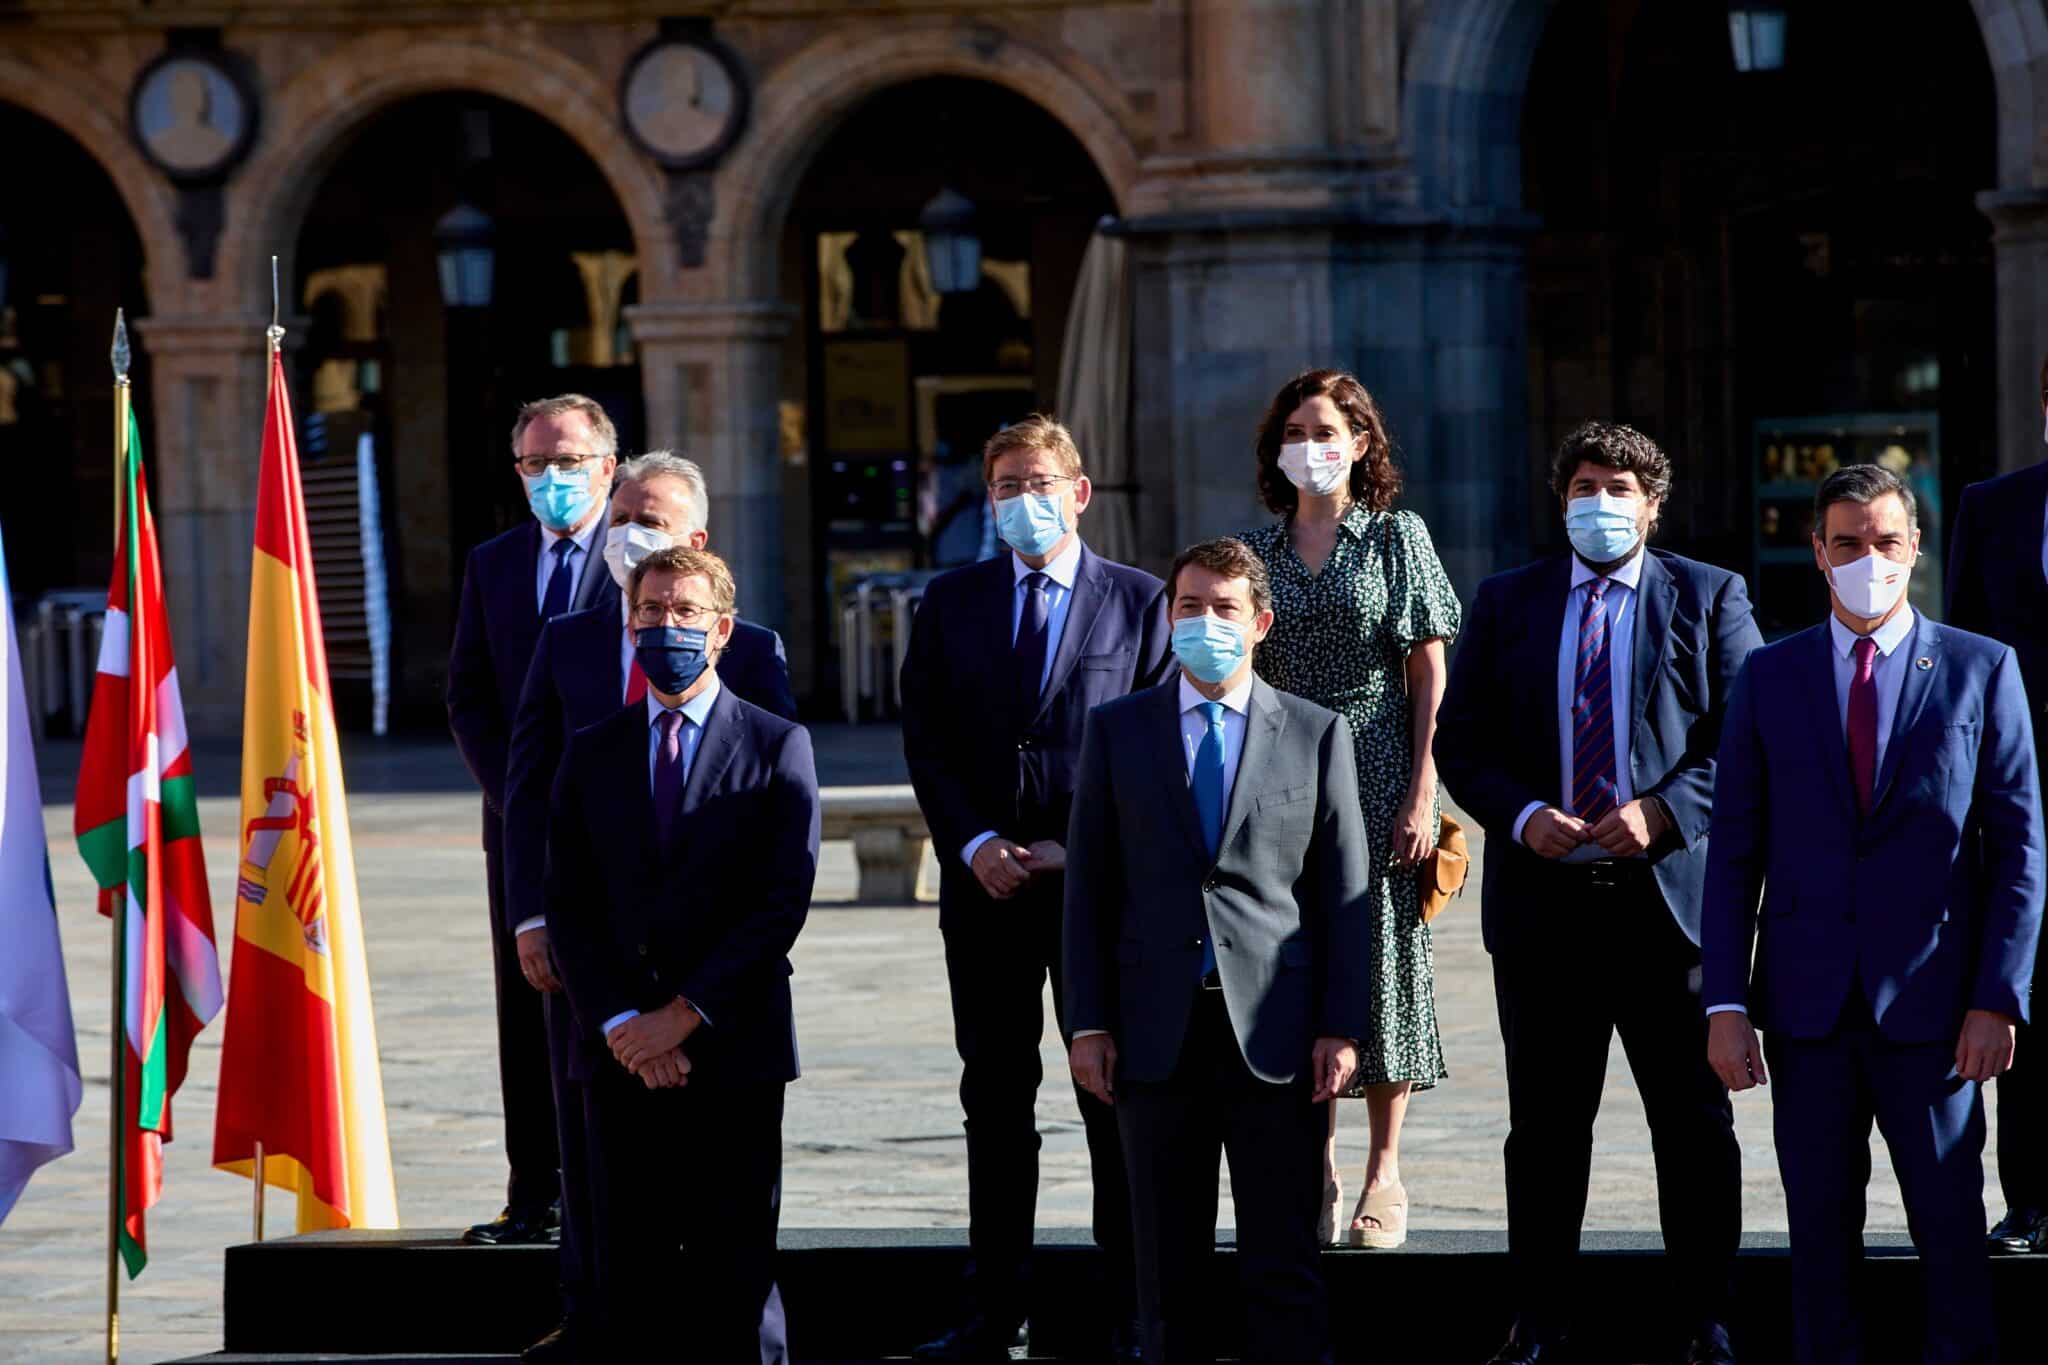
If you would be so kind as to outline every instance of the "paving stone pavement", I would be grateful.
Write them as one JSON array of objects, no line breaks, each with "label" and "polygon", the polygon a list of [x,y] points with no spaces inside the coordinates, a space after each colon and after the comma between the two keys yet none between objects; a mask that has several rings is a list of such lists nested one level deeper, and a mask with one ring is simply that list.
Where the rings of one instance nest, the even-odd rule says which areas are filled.
[{"label": "paving stone pavement", "polygon": [[[433,747],[391,754],[350,799],[401,1215],[413,1227],[463,1226],[498,1210],[504,1178],[476,797],[451,778],[447,753]],[[798,1028],[806,1073],[787,1101],[784,1225],[788,1227],[963,1226],[966,1171],[940,941],[932,908],[854,909],[851,845],[826,846],[815,911],[794,953]],[[45,808],[86,1087],[75,1152],[39,1172],[0,1232],[0,1363],[57,1365],[100,1360],[105,1268],[109,940],[71,837],[68,803]],[[1412,1104],[1403,1162],[1417,1228],[1498,1228],[1504,1221],[1500,1150],[1506,1129],[1505,1091],[1487,959],[1479,941],[1475,890],[1440,919],[1435,950],[1451,1080]],[[250,1234],[250,1186],[209,1167],[222,1025],[204,1031],[175,1107],[178,1138],[166,1151],[166,1197],[149,1215],[150,1266],[122,1291],[124,1359],[150,1363],[220,1348],[222,1247]],[[1590,1229],[1655,1228],[1653,1160],[1639,1102],[1617,1045],[1597,1137]],[[1048,1083],[1042,1099],[1041,1226],[1084,1225],[1089,1203],[1086,1154],[1070,1089]],[[1755,1231],[1784,1229],[1766,1094],[1738,1098],[1737,1112],[1745,1156],[1745,1225]],[[232,930],[235,802],[216,796],[200,803],[225,973]],[[1877,1151],[1869,1221],[1873,1232],[1901,1232],[1905,1220],[1887,1160]],[[1354,1181],[1365,1151],[1363,1108],[1347,1103],[1341,1113],[1346,1178]],[[872,734],[834,743],[883,770],[872,781],[900,779]],[[43,759],[47,792],[67,789],[76,751],[53,745]],[[1064,1058],[1049,1029],[1044,1055],[1048,1078],[1064,1077]],[[288,1201],[272,1197],[269,1229],[289,1230]],[[350,1311],[350,1305],[323,1306],[309,1284],[307,1311]]]}]

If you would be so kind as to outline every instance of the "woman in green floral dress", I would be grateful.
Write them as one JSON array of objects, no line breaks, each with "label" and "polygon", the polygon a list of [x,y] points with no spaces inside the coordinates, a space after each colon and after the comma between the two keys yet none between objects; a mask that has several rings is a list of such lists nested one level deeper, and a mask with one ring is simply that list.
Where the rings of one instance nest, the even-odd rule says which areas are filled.
[{"label": "woman in green floral dress", "polygon": [[[1271,576],[1277,622],[1254,658],[1257,671],[1269,684],[1343,714],[1354,738],[1361,804],[1374,866],[1372,1019],[1350,1095],[1366,1098],[1371,1149],[1359,1202],[1343,1240],[1357,1246],[1398,1247],[1407,1237],[1407,1197],[1399,1171],[1399,1138],[1410,1092],[1431,1087],[1446,1076],[1434,999],[1431,932],[1421,921],[1417,867],[1435,844],[1438,831],[1437,782],[1430,748],[1446,676],[1445,649],[1459,627],[1461,608],[1419,516],[1390,508],[1401,484],[1377,404],[1356,378],[1323,369],[1297,376],[1276,395],[1257,434],[1258,481],[1262,500],[1281,519],[1240,537],[1265,561]],[[1326,1156],[1324,1235],[1334,1241],[1342,1194],[1335,1158],[1335,1105]]]}]

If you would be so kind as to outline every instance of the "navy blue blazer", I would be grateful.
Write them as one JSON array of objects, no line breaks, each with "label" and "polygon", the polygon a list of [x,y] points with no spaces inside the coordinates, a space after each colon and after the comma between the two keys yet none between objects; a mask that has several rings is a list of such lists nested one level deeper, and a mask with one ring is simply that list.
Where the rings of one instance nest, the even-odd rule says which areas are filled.
[{"label": "navy blue blazer", "polygon": [[624,708],[571,736],[556,779],[549,818],[546,897],[551,943],[588,1051],[603,1050],[597,1027],[625,1010],[651,1011],[682,995],[710,1021],[690,1039],[691,1082],[782,1083],[799,1076],[791,1003],[789,952],[809,913],[820,840],[820,805],[809,731],[746,703],[724,688],[709,712],[686,782],[674,838],[664,847],[657,832],[649,769],[649,726],[644,706]]},{"label": "navy blue blazer", "polygon": [[[1559,804],[1564,796],[1555,678],[1572,571],[1569,553],[1495,575],[1480,584],[1452,663],[1433,750],[1444,786],[1488,834],[1482,889],[1482,933],[1487,950],[1497,952],[1559,913],[1545,888],[1547,861],[1512,838],[1514,823],[1529,803]],[[1636,798],[1660,797],[1674,825],[1648,853],[1658,894],[1675,921],[1695,944],[1700,936],[1699,906],[1715,777],[1715,756],[1730,686],[1745,657],[1761,643],[1742,578],[1725,570],[1653,549],[1643,561],[1633,633],[1629,773]]]},{"label": "navy blue blazer", "polygon": [[[541,631],[512,725],[505,786],[504,921],[507,930],[544,913],[543,883],[548,800],[568,735],[620,710],[625,684],[620,652],[621,612],[616,602],[605,607],[568,614],[547,623]],[[715,665],[721,684],[740,698],[787,720],[797,720],[781,636],[767,628],[736,619],[731,640]]]},{"label": "navy blue blazer", "polygon": [[1968,486],[1962,496],[1953,532],[1946,616],[1948,625],[1996,639],[2014,649],[2030,701],[2038,765],[2048,770],[2048,576],[2043,567],[2043,534],[2048,522],[2048,460],[2021,470]]},{"label": "navy blue blazer", "polygon": [[901,680],[904,743],[911,779],[941,863],[941,921],[990,901],[960,855],[967,842],[989,829],[1018,843],[1066,839],[1085,718],[1096,705],[1160,683],[1172,666],[1164,584],[1144,571],[1101,559],[1083,546],[1063,631],[1045,688],[1029,715],[1014,703],[1013,660],[1015,577],[1010,553],[942,574],[930,584],[914,618]]},{"label": "navy blue blazer", "polygon": [[1703,1004],[1744,1004],[1757,1024],[1795,1038],[1824,1038],[1837,1024],[1853,983],[1859,983],[1883,1035],[1899,1043],[1952,1040],[1967,1009],[1981,1008],[2024,1020],[2042,911],[2044,835],[2033,743],[2017,662],[2010,647],[1921,617],[1904,645],[1907,669],[1867,819],[1856,810],[1825,622],[1755,652],[1735,685],[1722,738],[1703,920]]},{"label": "navy blue blazer", "polygon": [[[495,851],[500,843],[511,729],[521,690],[543,624],[536,603],[536,583],[543,531],[538,522],[530,521],[474,547],[465,566],[461,598],[448,666],[446,701],[451,731],[458,748],[485,797],[485,848]],[[606,605],[616,614],[620,595],[601,557],[601,533],[583,562],[570,610],[575,611]]]}]

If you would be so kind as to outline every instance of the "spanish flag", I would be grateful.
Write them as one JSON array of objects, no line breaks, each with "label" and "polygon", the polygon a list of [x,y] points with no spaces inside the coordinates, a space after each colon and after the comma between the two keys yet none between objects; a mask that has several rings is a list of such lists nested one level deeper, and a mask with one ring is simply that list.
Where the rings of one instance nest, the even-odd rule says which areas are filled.
[{"label": "spanish flag", "polygon": [[397,1209],[351,841],[304,502],[283,365],[273,330],[251,584],[236,922],[214,1151],[216,1167],[249,1176],[261,1143],[265,1183],[297,1193],[299,1232],[341,1227],[397,1227]]}]

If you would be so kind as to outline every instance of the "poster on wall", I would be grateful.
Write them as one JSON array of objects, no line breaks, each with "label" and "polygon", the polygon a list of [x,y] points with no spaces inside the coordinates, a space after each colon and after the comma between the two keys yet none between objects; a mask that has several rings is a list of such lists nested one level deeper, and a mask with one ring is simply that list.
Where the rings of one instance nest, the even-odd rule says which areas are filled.
[{"label": "poster on wall", "polygon": [[828,341],[824,346],[825,446],[833,454],[909,454],[913,440],[909,347],[907,341],[897,338]]}]

